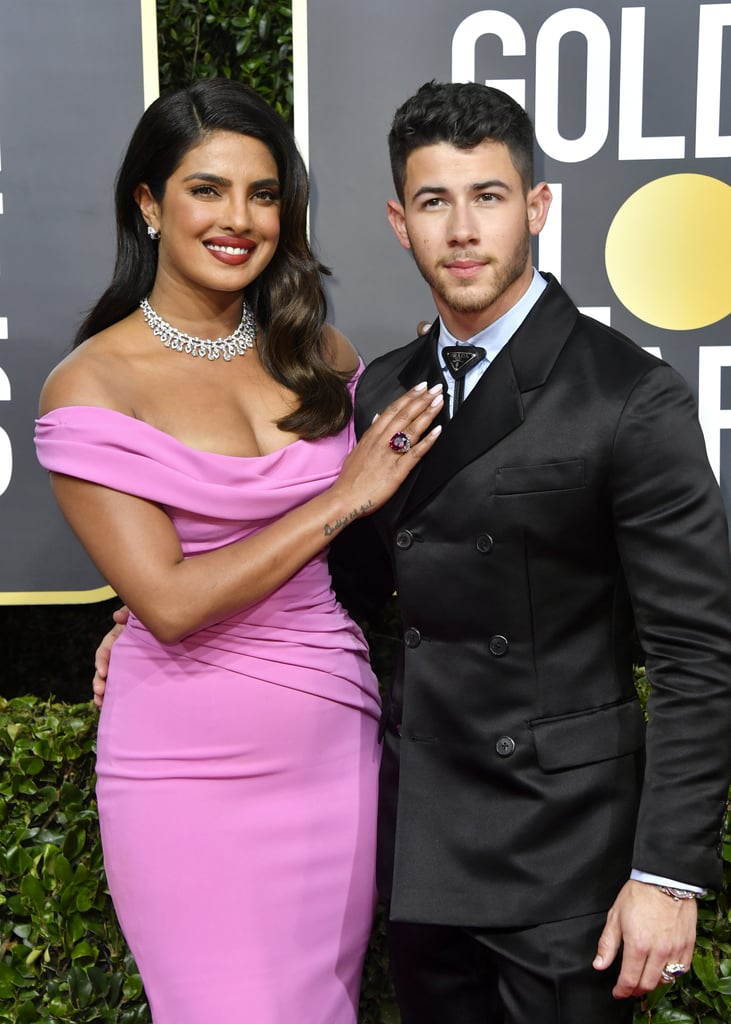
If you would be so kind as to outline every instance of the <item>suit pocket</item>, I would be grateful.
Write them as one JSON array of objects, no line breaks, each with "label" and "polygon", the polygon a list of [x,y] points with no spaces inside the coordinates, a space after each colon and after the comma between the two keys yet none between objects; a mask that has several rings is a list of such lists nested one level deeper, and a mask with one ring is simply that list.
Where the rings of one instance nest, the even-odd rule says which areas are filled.
[{"label": "suit pocket", "polygon": [[495,493],[504,495],[576,489],[585,487],[584,459],[575,459],[563,462],[537,465],[513,467],[502,467],[496,470],[495,479]]},{"label": "suit pocket", "polygon": [[643,748],[645,737],[645,719],[638,699],[632,698],[627,700],[567,715],[534,720],[528,724],[532,730],[539,766],[546,772],[557,771],[612,759],[634,753]]}]

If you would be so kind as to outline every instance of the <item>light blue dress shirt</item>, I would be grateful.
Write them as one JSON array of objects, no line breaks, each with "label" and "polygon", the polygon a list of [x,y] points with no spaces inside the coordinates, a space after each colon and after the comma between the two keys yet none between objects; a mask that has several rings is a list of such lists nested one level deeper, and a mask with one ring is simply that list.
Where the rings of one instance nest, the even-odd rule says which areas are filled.
[{"label": "light blue dress shirt", "polygon": [[444,348],[450,346],[475,345],[486,349],[486,358],[482,360],[466,373],[464,379],[465,385],[464,396],[465,400],[499,352],[510,339],[539,298],[546,286],[546,280],[534,269],[531,283],[525,293],[512,308],[474,337],[466,341],[459,341],[452,336],[442,321],[440,325],[440,333],[437,344],[439,357],[445,381],[448,386],[448,409],[451,417],[453,411],[454,387],[455,382],[447,366],[442,353]]}]

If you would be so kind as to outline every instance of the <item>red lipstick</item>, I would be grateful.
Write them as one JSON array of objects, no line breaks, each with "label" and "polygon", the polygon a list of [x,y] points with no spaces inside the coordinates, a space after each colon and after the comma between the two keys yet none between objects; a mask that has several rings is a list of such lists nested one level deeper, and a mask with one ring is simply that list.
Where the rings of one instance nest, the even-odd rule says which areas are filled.
[{"label": "red lipstick", "polygon": [[218,236],[204,240],[203,244],[215,259],[223,263],[236,266],[245,264],[248,260],[256,247],[256,242],[246,237]]}]

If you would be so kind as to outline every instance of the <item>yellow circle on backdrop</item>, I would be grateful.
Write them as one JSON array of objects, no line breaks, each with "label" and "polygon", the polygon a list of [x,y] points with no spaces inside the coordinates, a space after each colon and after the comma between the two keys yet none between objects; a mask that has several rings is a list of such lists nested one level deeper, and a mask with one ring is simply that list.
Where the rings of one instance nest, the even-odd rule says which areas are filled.
[{"label": "yellow circle on backdrop", "polygon": [[623,305],[638,318],[658,328],[677,330],[698,329],[717,322],[731,313],[731,185],[710,176],[689,173],[666,176],[652,181],[632,194],[617,212],[608,232],[605,250],[606,269],[612,288]]}]

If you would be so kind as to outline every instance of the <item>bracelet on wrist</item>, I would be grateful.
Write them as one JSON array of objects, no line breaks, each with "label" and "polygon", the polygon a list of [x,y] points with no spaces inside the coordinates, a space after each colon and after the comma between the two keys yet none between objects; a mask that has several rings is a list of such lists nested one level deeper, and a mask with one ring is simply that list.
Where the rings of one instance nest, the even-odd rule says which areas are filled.
[{"label": "bracelet on wrist", "polygon": [[699,893],[692,890],[668,886],[656,883],[655,887],[661,892],[670,897],[676,902],[682,900],[698,899],[704,893]]}]

